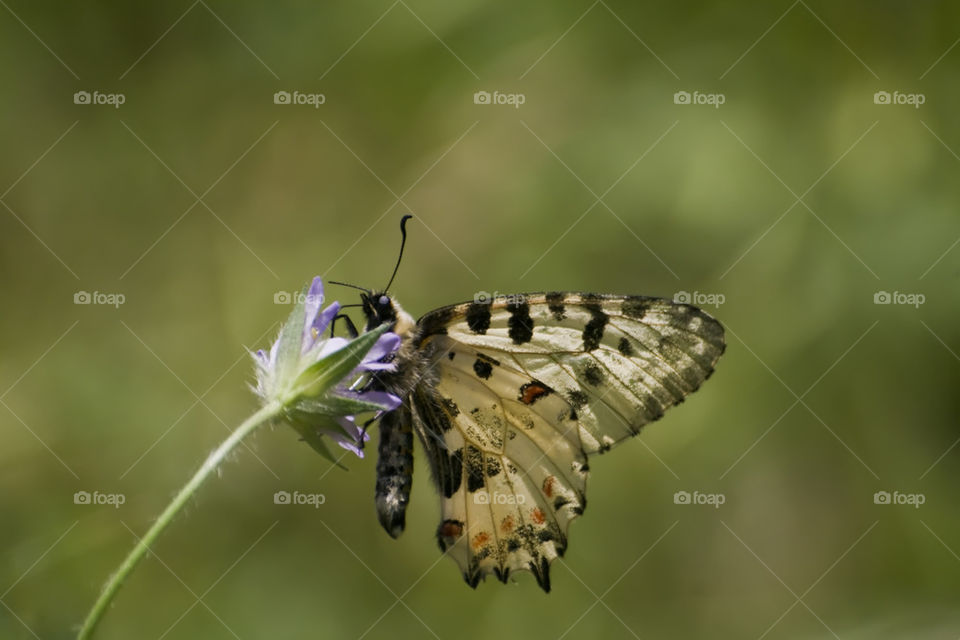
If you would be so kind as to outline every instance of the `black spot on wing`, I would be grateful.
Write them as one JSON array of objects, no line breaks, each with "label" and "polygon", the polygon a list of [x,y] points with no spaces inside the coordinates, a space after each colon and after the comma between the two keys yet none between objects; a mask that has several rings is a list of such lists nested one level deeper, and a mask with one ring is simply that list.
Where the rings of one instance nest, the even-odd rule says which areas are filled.
[{"label": "black spot on wing", "polygon": [[546,300],[548,304],[548,308],[557,322],[562,321],[565,317],[565,309],[564,302],[566,295],[560,292],[550,292],[546,294]]},{"label": "black spot on wing", "polygon": [[465,452],[465,458],[464,462],[467,474],[467,491],[472,493],[484,487],[484,483],[483,455],[478,448],[468,445]]},{"label": "black spot on wing", "polygon": [[491,357],[485,353],[477,352],[477,358],[485,361],[495,366],[500,366],[500,361],[496,359]]},{"label": "black spot on wing", "polygon": [[604,380],[604,375],[602,370],[598,365],[591,363],[584,368],[584,379],[590,384],[594,386],[600,385]]},{"label": "black spot on wing", "polygon": [[462,480],[462,472],[463,448],[457,450],[448,456],[440,454],[440,464],[437,470],[438,482],[442,492],[445,497],[450,498],[459,490]]},{"label": "black spot on wing", "polygon": [[625,336],[620,338],[618,345],[618,351],[623,355],[628,357],[633,356],[635,352],[629,340]]},{"label": "black spot on wing", "polygon": [[492,373],[492,365],[487,361],[477,357],[473,365],[473,368],[476,375],[482,379],[489,379]]},{"label": "black spot on wing", "polygon": [[479,569],[474,569],[472,573],[464,573],[464,578],[466,582],[471,588],[476,589],[479,583],[481,575]]},{"label": "black spot on wing", "polygon": [[549,527],[548,528],[537,531],[537,538],[538,542],[543,543],[554,541],[558,541],[558,536],[556,531]]},{"label": "black spot on wing", "polygon": [[599,304],[590,303],[584,306],[591,312],[591,318],[585,326],[582,334],[583,344],[584,351],[591,351],[597,348],[602,340],[605,327],[609,320],[607,314],[603,312]]},{"label": "black spot on wing", "polygon": [[541,556],[537,559],[536,559],[530,563],[529,568],[534,575],[540,587],[547,593],[549,593],[551,587],[549,573],[549,562],[545,557]]},{"label": "black spot on wing", "polygon": [[714,318],[707,313],[696,307],[690,307],[690,318],[696,317],[702,321],[699,329],[695,332],[714,345],[723,348],[725,342],[723,326]]},{"label": "black spot on wing", "polygon": [[628,296],[623,301],[621,305],[621,312],[626,316],[637,319],[642,319],[646,313],[650,306],[650,299],[643,296]]},{"label": "black spot on wing", "polygon": [[533,330],[533,321],[529,313],[529,305],[525,301],[506,304],[506,309],[510,314],[508,321],[508,335],[515,344],[523,344],[532,340]]},{"label": "black spot on wing", "polygon": [[468,305],[466,315],[467,324],[471,331],[476,334],[485,334],[490,324],[490,303],[479,303],[475,302]]},{"label": "black spot on wing", "polygon": [[572,389],[567,392],[567,396],[571,404],[576,408],[580,408],[587,404],[589,399],[586,393],[578,389]]}]

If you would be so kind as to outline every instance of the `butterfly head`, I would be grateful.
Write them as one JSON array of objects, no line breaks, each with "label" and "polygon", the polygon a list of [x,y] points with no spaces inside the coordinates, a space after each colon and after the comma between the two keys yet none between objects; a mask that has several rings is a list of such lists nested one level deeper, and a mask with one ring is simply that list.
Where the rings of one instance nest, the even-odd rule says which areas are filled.
[{"label": "butterfly head", "polygon": [[391,330],[399,335],[404,335],[413,329],[415,322],[390,295],[385,292],[374,291],[369,293],[361,293],[362,310],[367,320],[366,330],[369,331],[383,324],[391,325]]},{"label": "butterfly head", "polygon": [[367,320],[367,331],[371,330],[383,324],[392,324],[396,322],[397,318],[397,309],[391,297],[384,292],[378,292],[374,291],[369,293],[361,293],[362,310]]}]

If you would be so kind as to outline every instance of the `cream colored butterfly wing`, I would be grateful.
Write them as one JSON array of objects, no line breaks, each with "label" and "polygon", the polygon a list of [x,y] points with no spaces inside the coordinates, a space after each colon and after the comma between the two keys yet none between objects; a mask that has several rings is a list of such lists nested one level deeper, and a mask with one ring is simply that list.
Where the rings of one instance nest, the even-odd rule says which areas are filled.
[{"label": "cream colored butterfly wing", "polygon": [[437,310],[419,320],[416,345],[432,365],[412,396],[413,426],[424,445],[442,501],[442,516],[437,535],[440,547],[456,560],[471,587],[490,572],[505,582],[512,571],[530,570],[544,590],[549,590],[549,564],[566,549],[568,524],[584,511],[588,455],[600,452],[633,435],[707,380],[724,348],[723,328],[716,320],[697,308],[657,298],[564,293],[517,295],[510,302],[462,304]]}]

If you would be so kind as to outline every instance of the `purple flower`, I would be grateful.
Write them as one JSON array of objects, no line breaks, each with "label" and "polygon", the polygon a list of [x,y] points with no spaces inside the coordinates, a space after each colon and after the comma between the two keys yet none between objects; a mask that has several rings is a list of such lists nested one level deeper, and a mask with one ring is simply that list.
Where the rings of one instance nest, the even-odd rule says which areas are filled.
[{"label": "purple flower", "polygon": [[400,347],[400,338],[382,326],[350,340],[340,337],[323,337],[340,310],[340,304],[336,301],[321,310],[324,300],[322,279],[316,276],[306,291],[298,298],[296,306],[268,351],[259,350],[252,354],[255,362],[257,383],[254,389],[264,404],[274,402],[283,407],[285,418],[316,451],[333,460],[321,436],[328,436],[344,448],[363,458],[363,445],[370,437],[357,423],[356,414],[389,412],[399,406],[401,399],[391,393],[363,390],[365,385],[376,372],[393,370],[394,366],[389,357]]}]

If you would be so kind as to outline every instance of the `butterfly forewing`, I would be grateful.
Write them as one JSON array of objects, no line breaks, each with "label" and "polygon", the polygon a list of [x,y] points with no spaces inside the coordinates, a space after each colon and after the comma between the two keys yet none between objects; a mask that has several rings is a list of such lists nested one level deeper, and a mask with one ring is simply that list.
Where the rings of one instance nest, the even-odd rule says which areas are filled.
[{"label": "butterfly forewing", "polygon": [[412,400],[413,425],[425,446],[442,500],[442,518],[437,534],[440,544],[458,563],[471,586],[491,572],[505,581],[512,570],[532,570],[542,588],[549,590],[549,563],[566,549],[568,524],[584,509],[588,454],[602,452],[633,434],[696,389],[711,373],[724,348],[723,328],[716,320],[695,307],[655,298],[564,293],[518,295],[505,302],[469,303],[438,309],[419,320],[416,346],[436,370],[415,390]]}]

